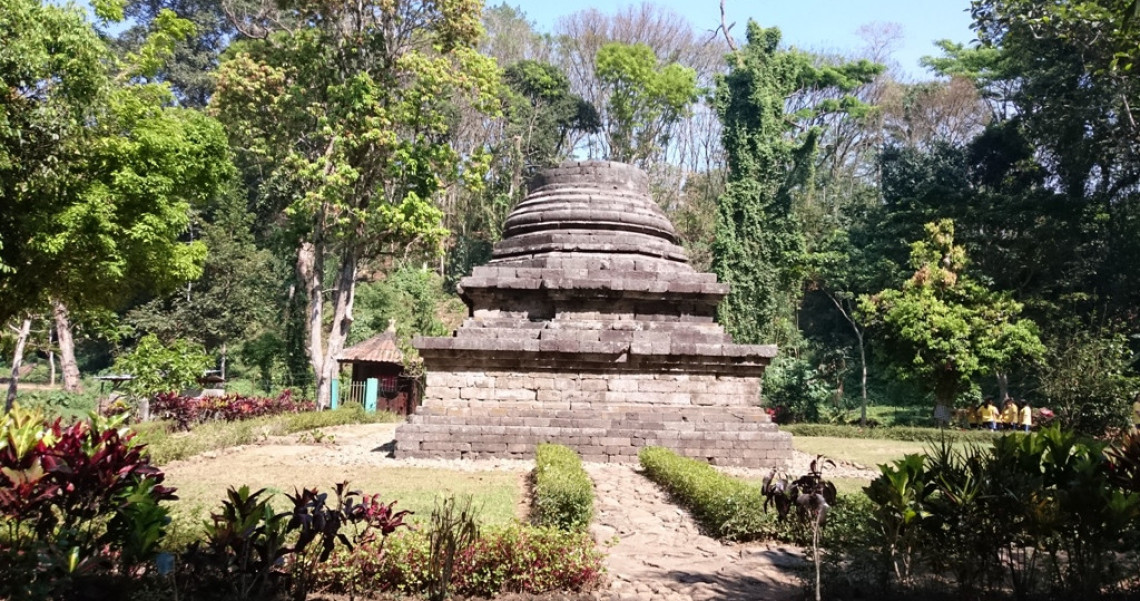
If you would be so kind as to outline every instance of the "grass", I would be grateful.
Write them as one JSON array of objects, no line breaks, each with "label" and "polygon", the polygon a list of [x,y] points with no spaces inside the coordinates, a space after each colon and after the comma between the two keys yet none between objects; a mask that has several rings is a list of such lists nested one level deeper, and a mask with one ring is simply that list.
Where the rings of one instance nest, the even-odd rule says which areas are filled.
[{"label": "grass", "polygon": [[482,524],[508,524],[514,520],[521,495],[519,473],[501,471],[461,472],[435,468],[400,467],[378,467],[369,465],[343,466],[297,465],[284,462],[278,465],[246,465],[231,463],[221,470],[216,461],[178,466],[167,472],[166,484],[176,486],[179,499],[172,504],[173,529],[181,534],[191,534],[220,504],[228,487],[247,485],[253,490],[264,488],[275,494],[273,504],[278,510],[285,510],[289,504],[284,493],[292,493],[295,488],[314,487],[330,492],[337,481],[348,480],[352,489],[368,494],[379,494],[383,502],[398,501],[396,508],[415,511],[410,521],[419,522],[427,519],[437,501],[448,495],[470,495]]},{"label": "grass", "polygon": [[792,441],[796,450],[813,455],[822,455],[828,458],[854,463],[873,469],[880,464],[887,463],[911,453],[923,453],[931,447],[926,443],[893,440],[841,438],[837,437],[817,437],[795,436]]},{"label": "grass", "polygon": [[271,436],[280,436],[311,429],[358,423],[383,423],[399,421],[400,417],[387,412],[367,412],[359,407],[347,407],[335,410],[278,415],[233,422],[210,422],[197,425],[191,432],[172,432],[168,422],[145,422],[132,426],[138,434],[138,440],[147,445],[153,462],[160,465],[194,456],[205,452],[253,443]]}]

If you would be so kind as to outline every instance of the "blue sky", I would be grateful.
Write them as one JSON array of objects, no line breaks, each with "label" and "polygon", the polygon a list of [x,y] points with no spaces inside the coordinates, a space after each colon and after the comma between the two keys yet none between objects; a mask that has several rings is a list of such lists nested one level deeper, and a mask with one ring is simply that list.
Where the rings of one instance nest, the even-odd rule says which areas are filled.
[{"label": "blue sky", "polygon": [[[967,43],[975,37],[970,29],[969,0],[726,0],[727,21],[736,23],[733,32],[741,35],[748,18],[754,19],[762,26],[780,26],[787,44],[810,50],[855,51],[864,45],[855,31],[862,25],[873,22],[893,22],[902,26],[904,39],[895,56],[901,67],[913,78],[926,77],[918,62],[921,56],[934,54],[933,40],[944,39]],[[507,4],[520,8],[540,31],[549,31],[558,18],[590,7],[609,12],[632,3],[627,1],[571,0],[505,0]],[[699,29],[715,30],[720,25],[719,0],[655,0],[654,4],[666,7],[684,16]],[[488,5],[499,5],[503,0],[486,0]]]}]

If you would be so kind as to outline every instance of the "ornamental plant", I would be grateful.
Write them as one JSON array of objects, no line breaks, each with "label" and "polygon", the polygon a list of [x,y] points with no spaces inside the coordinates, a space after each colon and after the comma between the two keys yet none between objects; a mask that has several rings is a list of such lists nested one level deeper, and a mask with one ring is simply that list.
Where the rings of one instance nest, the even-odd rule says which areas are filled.
[{"label": "ornamental plant", "polygon": [[211,421],[236,421],[286,413],[295,413],[314,410],[315,404],[311,401],[294,398],[291,390],[286,390],[276,397],[258,397],[238,395],[230,395],[219,397],[189,397],[173,393],[159,393],[151,403],[151,414],[154,418],[172,421],[179,430],[190,430],[196,424]]},{"label": "ornamental plant", "polygon": [[169,520],[164,502],[175,498],[173,489],[162,485],[164,474],[152,465],[142,445],[133,444],[134,433],[122,426],[124,419],[94,417],[65,426],[60,419],[48,422],[40,412],[15,408],[0,420],[0,573],[8,575],[0,581],[0,598],[39,599],[65,595],[87,582],[98,580],[124,581],[147,573]]}]

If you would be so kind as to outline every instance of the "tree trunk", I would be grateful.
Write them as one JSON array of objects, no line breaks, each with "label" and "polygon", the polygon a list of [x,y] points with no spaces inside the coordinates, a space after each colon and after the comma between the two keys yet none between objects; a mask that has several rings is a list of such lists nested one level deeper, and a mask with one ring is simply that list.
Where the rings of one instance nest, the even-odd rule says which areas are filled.
[{"label": "tree trunk", "polygon": [[357,265],[356,256],[353,251],[345,251],[338,271],[336,289],[334,295],[332,324],[326,340],[324,357],[321,371],[317,372],[317,407],[322,410],[329,407],[331,400],[331,381],[336,375],[338,364],[337,357],[343,349],[354,318],[352,313],[354,302]]},{"label": "tree trunk", "polygon": [[74,339],[68,309],[61,301],[56,300],[52,302],[55,325],[60,351],[60,364],[63,375],[64,390],[68,392],[81,392],[81,386],[80,374],[76,360]]},{"label": "tree trunk", "polygon": [[8,388],[5,409],[6,412],[10,412],[15,401],[18,387],[19,374],[23,358],[26,343],[30,333],[31,325],[31,318],[25,318],[22,323],[21,327],[18,334],[17,342],[13,357],[11,375]]},{"label": "tree trunk", "polygon": [[867,366],[865,354],[865,346],[862,335],[860,332],[858,336],[861,364],[861,414],[860,423],[861,427],[866,427],[867,399]]},{"label": "tree trunk", "polygon": [[1008,374],[1004,372],[998,372],[995,374],[999,390],[998,401],[999,405],[1004,399],[1008,397]]},{"label": "tree trunk", "polygon": [[322,289],[323,273],[323,254],[315,244],[305,242],[298,251],[297,268],[299,276],[306,288],[307,300],[307,318],[308,322],[306,351],[317,382],[318,408],[321,382],[320,377],[323,372],[324,355],[323,350],[323,293]]},{"label": "tree trunk", "polygon": [[354,303],[357,260],[355,252],[347,249],[341,257],[333,299],[333,317],[330,329],[326,336],[323,326],[323,294],[321,288],[323,277],[322,260],[323,254],[318,247],[306,242],[298,253],[298,271],[306,285],[309,305],[309,337],[308,352],[316,380],[316,404],[319,409],[327,409],[331,400],[331,381],[335,375],[337,363],[336,358],[342,350],[353,320],[352,312]]},{"label": "tree trunk", "polygon": [[56,382],[56,366],[55,355],[54,350],[48,349],[49,373],[49,386],[54,389]]}]

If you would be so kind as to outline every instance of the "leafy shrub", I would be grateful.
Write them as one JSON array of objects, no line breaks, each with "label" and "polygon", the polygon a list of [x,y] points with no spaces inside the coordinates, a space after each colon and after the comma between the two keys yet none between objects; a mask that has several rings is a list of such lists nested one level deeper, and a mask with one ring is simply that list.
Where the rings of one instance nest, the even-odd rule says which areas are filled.
[{"label": "leafy shrub", "polygon": [[765,513],[760,489],[740,480],[722,474],[707,463],[678,455],[672,451],[661,447],[644,447],[639,454],[640,463],[649,478],[660,485],[691,511],[698,522],[713,536],[734,540],[750,540],[775,536],[777,531],[774,516]]},{"label": "leafy shrub", "polygon": [[478,539],[478,527],[471,505],[471,497],[467,496],[462,503],[454,497],[449,496],[435,507],[430,517],[429,533],[429,552],[427,564],[427,595],[433,601],[442,601],[449,596],[456,564],[460,551],[467,549]]},{"label": "leafy shrub", "polygon": [[17,398],[18,403],[25,409],[40,409],[48,418],[61,417],[68,421],[84,418],[93,411],[97,409],[97,394],[93,391],[71,393],[59,390],[49,391],[22,392]]},{"label": "leafy shrub", "polygon": [[861,428],[857,426],[801,423],[782,425],[780,429],[796,436],[892,440],[918,442],[937,444],[945,441],[949,443],[970,442],[991,442],[994,438],[994,433],[987,431],[963,430],[911,427],[889,427]]},{"label": "leafy shrub", "polygon": [[[450,580],[450,593],[456,596],[492,596],[506,593],[541,594],[556,591],[586,591],[598,586],[603,570],[603,557],[587,533],[516,524],[499,528],[482,530],[471,543],[458,550]],[[351,550],[338,551],[329,561],[318,568],[318,580],[326,591],[345,594],[351,588],[371,591],[375,594],[394,592],[414,595],[427,592],[432,577],[429,573],[430,531],[403,531],[388,539],[387,545],[379,551],[374,543],[364,543]]]},{"label": "leafy shrub", "polygon": [[817,372],[806,360],[790,358],[779,358],[767,369],[764,390],[765,404],[773,409],[778,423],[813,422],[820,421],[821,407],[831,398],[831,392]]},{"label": "leafy shrub", "polygon": [[26,599],[67,596],[71,590],[93,581],[121,580],[146,572],[146,562],[154,556],[168,520],[167,509],[159,503],[174,499],[173,489],[162,486],[164,475],[150,464],[142,446],[133,443],[134,435],[117,420],[94,418],[64,426],[59,418],[48,422],[40,412],[15,408],[0,420],[0,573],[8,575],[0,581],[0,597]]},{"label": "leafy shrub", "polygon": [[316,407],[312,401],[301,399],[294,399],[291,390],[286,390],[275,398],[234,395],[215,397],[188,397],[173,393],[159,393],[151,403],[151,415],[155,418],[172,422],[181,430],[189,430],[196,424],[212,421],[237,421],[287,413],[298,413],[304,411],[311,411]]},{"label": "leafy shrub", "polygon": [[1063,427],[1097,436],[1108,430],[1128,429],[1131,410],[1131,397],[1135,394],[1137,379],[1129,376],[1136,358],[1124,334],[1106,334],[1093,329],[1080,329],[1058,338],[1057,343],[1050,348],[1048,360],[1044,362],[1040,376],[1041,382],[1039,392],[1056,412],[1056,417]]},{"label": "leafy shrub", "polygon": [[912,455],[881,468],[882,473],[866,490],[873,505],[872,539],[867,546],[884,550],[877,570],[899,587],[945,587],[947,576],[963,598],[981,598],[1011,590],[1020,598],[1046,594],[1052,598],[1095,598],[1120,586],[1129,576],[1128,566],[1138,560],[1136,543],[1140,532],[1140,494],[1133,490],[1130,458],[1139,451],[1130,439],[1105,453],[1105,443],[1079,438],[1076,434],[1052,427],[1028,435],[1014,434],[993,439],[990,447],[972,446],[964,449],[941,445],[925,457]]},{"label": "leafy shrub", "polygon": [[304,489],[287,496],[292,505],[292,511],[276,513],[270,504],[272,495],[265,495],[265,488],[251,493],[248,487],[230,488],[221,508],[206,525],[206,540],[190,545],[182,555],[182,594],[201,599],[249,599],[276,598],[288,590],[293,599],[304,600],[317,580],[318,570],[337,550],[350,551],[354,545],[370,544],[382,550],[384,538],[404,525],[403,517],[411,512],[394,510],[394,504],[379,503],[377,497],[348,490],[348,482],[336,485],[332,496],[314,489]]},{"label": "leafy shrub", "polygon": [[579,531],[585,530],[592,520],[594,497],[593,483],[583,468],[580,457],[571,448],[553,444],[540,444],[536,449],[536,465],[534,473],[534,503],[532,521],[539,526],[553,526],[564,530]]},{"label": "leafy shrub", "polygon": [[112,369],[117,373],[130,374],[134,377],[124,385],[126,391],[136,398],[149,398],[166,391],[183,389],[195,384],[197,380],[211,364],[211,360],[200,345],[189,340],[179,339],[164,345],[154,334],[148,334],[142,338],[131,352],[118,356]]}]

